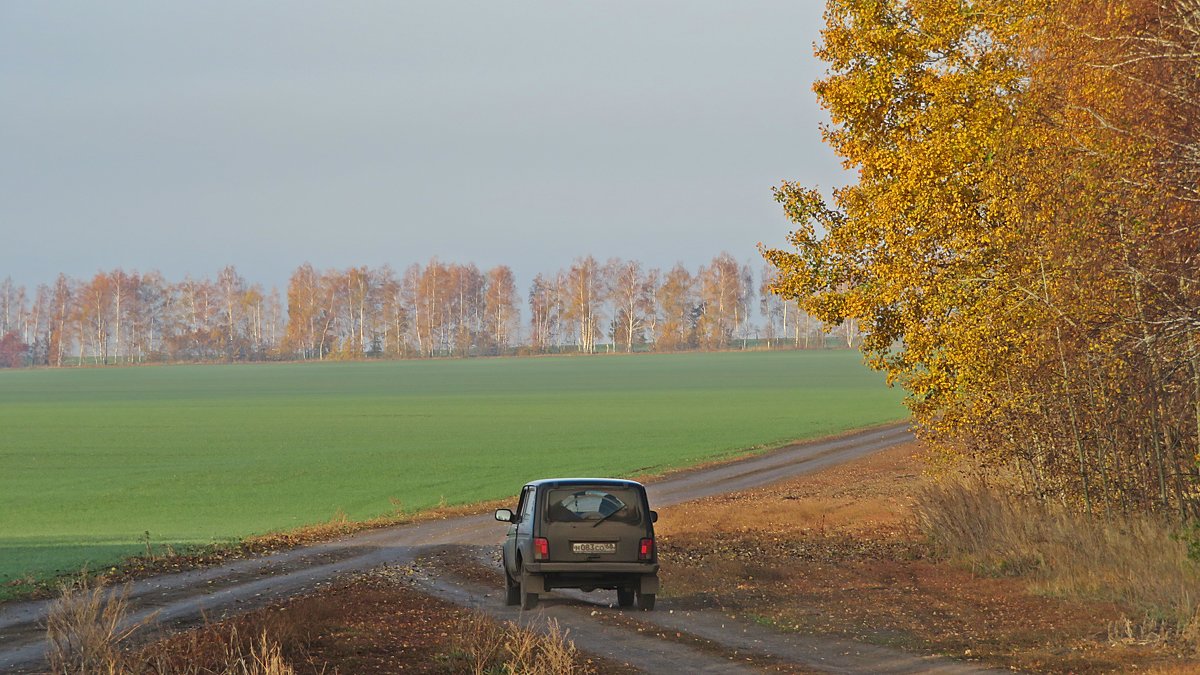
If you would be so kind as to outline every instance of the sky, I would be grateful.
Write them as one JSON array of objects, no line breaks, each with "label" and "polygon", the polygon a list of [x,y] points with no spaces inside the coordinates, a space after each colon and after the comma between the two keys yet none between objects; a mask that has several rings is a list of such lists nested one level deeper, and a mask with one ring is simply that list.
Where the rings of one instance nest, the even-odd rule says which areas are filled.
[{"label": "sky", "polygon": [[51,282],[60,271],[79,278],[113,268],[162,271],[169,279],[211,275],[231,263],[250,281],[283,288],[292,270],[306,260],[319,268],[390,264],[398,269],[431,259],[513,267],[523,288],[535,274],[565,268],[577,256],[633,258],[664,269],[680,261],[693,269],[724,250],[759,267],[755,244],[782,245],[790,228],[770,190],[784,178],[827,190],[852,180],[820,138],[819,125],[826,118],[810,88],[825,68],[813,55],[824,3],[714,0],[632,1],[240,2],[0,2],[0,275],[31,286]]}]

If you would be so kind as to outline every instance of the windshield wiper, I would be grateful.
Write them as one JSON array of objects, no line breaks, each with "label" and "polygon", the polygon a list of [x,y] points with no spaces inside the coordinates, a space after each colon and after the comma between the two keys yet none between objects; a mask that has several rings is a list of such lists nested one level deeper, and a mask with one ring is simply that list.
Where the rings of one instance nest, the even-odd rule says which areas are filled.
[{"label": "windshield wiper", "polygon": [[602,523],[610,517],[614,515],[624,509],[627,506],[623,504],[622,506],[614,510],[608,514],[604,516],[592,526],[595,527]]}]

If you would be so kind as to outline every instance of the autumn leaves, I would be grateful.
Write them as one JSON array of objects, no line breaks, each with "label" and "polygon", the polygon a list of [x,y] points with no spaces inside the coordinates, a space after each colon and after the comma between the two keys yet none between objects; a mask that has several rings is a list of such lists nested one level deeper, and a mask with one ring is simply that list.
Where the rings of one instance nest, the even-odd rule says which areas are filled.
[{"label": "autumn leaves", "polygon": [[833,119],[825,138],[859,173],[859,183],[836,193],[831,207],[812,188],[784,183],[776,196],[798,228],[790,240],[795,249],[764,252],[781,273],[775,289],[825,321],[861,320],[870,358],[911,392],[910,404],[928,439],[949,456],[968,455],[985,466],[1017,466],[1032,494],[1063,496],[1090,510],[1152,509],[1200,516],[1200,475],[1196,467],[1200,421],[1200,234],[1197,230],[1200,98],[1200,6],[1192,0],[1133,2],[832,1],[818,55],[830,64],[830,76],[814,86]]}]

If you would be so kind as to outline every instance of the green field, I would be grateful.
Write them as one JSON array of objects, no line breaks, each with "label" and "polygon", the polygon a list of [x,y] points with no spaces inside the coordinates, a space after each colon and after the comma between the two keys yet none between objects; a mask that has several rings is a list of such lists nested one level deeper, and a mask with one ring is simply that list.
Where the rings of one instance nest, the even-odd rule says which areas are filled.
[{"label": "green field", "polygon": [[900,392],[889,388],[850,351],[814,351],[347,363],[181,366],[0,371],[0,584],[30,573],[38,577],[110,563],[144,548],[141,539],[148,530],[153,544],[205,544],[328,520],[340,511],[357,520],[392,512],[397,498],[407,510],[510,496],[527,479],[557,475],[625,475],[668,468],[905,417]]}]

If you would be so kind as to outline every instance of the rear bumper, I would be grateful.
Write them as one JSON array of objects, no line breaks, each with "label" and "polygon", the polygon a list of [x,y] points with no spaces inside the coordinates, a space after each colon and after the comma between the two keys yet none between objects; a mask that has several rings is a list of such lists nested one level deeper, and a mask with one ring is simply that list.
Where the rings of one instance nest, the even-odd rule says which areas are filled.
[{"label": "rear bumper", "polygon": [[526,563],[521,585],[528,592],[546,592],[559,588],[572,588],[588,590],[599,589],[632,588],[644,593],[657,593],[659,586],[657,572],[660,566],[656,563]]},{"label": "rear bumper", "polygon": [[610,574],[657,574],[659,567],[659,563],[617,562],[582,562],[578,563],[546,562],[525,562],[525,569],[528,573],[535,574],[563,573],[597,575]]}]

